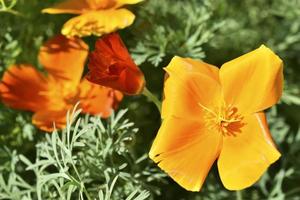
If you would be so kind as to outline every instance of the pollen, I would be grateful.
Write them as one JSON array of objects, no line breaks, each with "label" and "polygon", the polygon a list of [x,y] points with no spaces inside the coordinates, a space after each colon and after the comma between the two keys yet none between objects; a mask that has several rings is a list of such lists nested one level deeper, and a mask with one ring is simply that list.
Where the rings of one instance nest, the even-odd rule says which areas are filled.
[{"label": "pollen", "polygon": [[243,119],[242,115],[239,114],[237,107],[235,107],[231,105],[225,105],[225,103],[224,102],[221,106],[217,106],[213,108],[215,109],[210,109],[206,107],[199,103],[200,107],[204,110],[205,114],[204,115],[205,127],[206,125],[208,129],[213,130],[218,130],[218,132],[222,133],[223,136],[237,136],[238,133],[241,133],[241,129],[245,124],[243,123]]}]

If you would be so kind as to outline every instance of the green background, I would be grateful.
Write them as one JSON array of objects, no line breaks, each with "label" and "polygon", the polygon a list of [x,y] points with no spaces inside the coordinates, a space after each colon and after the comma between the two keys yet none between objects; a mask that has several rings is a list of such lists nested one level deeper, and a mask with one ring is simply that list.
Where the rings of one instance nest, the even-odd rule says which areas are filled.
[{"label": "green background", "polygon": [[[282,156],[255,185],[238,193],[226,190],[222,185],[215,165],[211,171],[200,193],[187,192],[166,176],[146,157],[143,164],[134,165],[122,157],[119,161],[127,163],[130,167],[125,170],[133,179],[130,188],[126,182],[119,179],[113,190],[111,199],[124,199],[135,188],[139,191],[146,190],[150,192],[149,199],[196,199],[300,199],[300,131],[299,127],[300,115],[300,0],[247,0],[243,1],[225,0],[147,0],[128,8],[136,14],[135,24],[119,32],[134,59],[144,73],[149,90],[161,99],[163,86],[164,73],[163,69],[175,55],[200,59],[220,67],[223,63],[265,44],[278,54],[284,62],[284,72],[285,80],[283,97],[279,103],[267,112],[268,119],[271,131]],[[59,1],[51,0],[4,0],[7,6],[11,5],[11,9],[0,7],[0,76],[13,63],[31,63],[43,72],[42,66],[37,62],[37,55],[40,45],[52,36],[59,33],[62,26],[72,15],[49,15],[40,13],[41,9],[48,7]],[[24,179],[29,185],[33,186],[37,184],[35,174],[26,170],[25,164],[19,158],[20,153],[35,163],[37,149],[42,148],[35,145],[46,141],[46,134],[36,129],[31,123],[32,113],[11,109],[0,103],[0,199],[24,199],[26,195],[22,193],[23,187],[17,184],[9,185],[9,178],[11,174],[16,174]],[[160,125],[160,116],[155,106],[143,96],[125,97],[119,109],[129,109],[125,116],[139,129],[137,134],[132,135],[132,141],[124,144],[133,160],[147,153]],[[60,199],[56,190],[49,185],[44,199]],[[86,181],[86,188],[93,196],[99,188],[91,181]],[[83,38],[93,50],[96,37]],[[104,176],[100,176],[104,185],[111,185],[112,178],[108,180]],[[141,174],[143,170],[147,171],[144,178],[135,178],[134,173]],[[118,151],[112,151],[110,156],[117,160],[119,155]],[[85,166],[79,161],[78,168],[84,170],[92,166]],[[30,191],[30,198],[37,199],[36,191]],[[110,162],[98,165],[107,168],[113,167]],[[46,172],[52,174],[58,172],[50,167]],[[78,194],[74,192],[71,199],[79,199]],[[64,192],[68,185],[59,189]],[[111,136],[108,136],[104,142],[106,144]],[[97,179],[91,176],[86,180]],[[79,158],[83,151],[76,154]]]}]

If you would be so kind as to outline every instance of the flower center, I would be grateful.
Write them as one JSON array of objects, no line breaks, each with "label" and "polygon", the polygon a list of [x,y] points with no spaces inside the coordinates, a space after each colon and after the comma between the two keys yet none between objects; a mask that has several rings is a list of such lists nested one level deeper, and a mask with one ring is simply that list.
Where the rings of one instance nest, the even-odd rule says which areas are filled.
[{"label": "flower center", "polygon": [[119,76],[125,68],[124,66],[120,65],[118,64],[120,63],[115,63],[111,65],[107,68],[106,73],[110,76]]},{"label": "flower center", "polygon": [[205,111],[204,120],[205,118],[205,125],[210,129],[217,129],[217,131],[222,133],[224,137],[225,136],[235,136],[239,133],[241,132],[241,128],[245,125],[242,120],[243,120],[243,118],[238,112],[238,108],[231,105],[227,106],[225,105],[219,106],[212,110],[200,104],[201,108]]}]

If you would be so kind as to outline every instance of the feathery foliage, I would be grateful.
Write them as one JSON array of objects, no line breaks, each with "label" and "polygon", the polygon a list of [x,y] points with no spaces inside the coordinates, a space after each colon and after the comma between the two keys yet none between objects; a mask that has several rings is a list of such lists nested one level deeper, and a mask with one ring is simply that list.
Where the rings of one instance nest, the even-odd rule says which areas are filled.
[{"label": "feathery foliage", "polygon": [[[159,114],[153,105],[146,103],[144,97],[135,97],[126,99],[121,106],[128,109],[127,115],[131,120],[124,119],[125,112],[123,109],[106,121],[92,116],[77,116],[78,112],[69,115],[68,125],[65,130],[48,134],[43,133],[32,126],[30,113],[10,109],[0,104],[0,199],[89,199],[153,199],[189,199],[193,200],[226,199],[241,199],[298,200],[300,195],[300,75],[300,35],[300,0],[264,0],[231,1],[199,0],[148,0],[131,7],[137,17],[134,25],[120,32],[135,60],[144,71],[147,81],[147,86],[156,94],[162,94],[163,76],[163,69],[174,55],[197,58],[220,67],[225,62],[257,47],[261,44],[269,45],[285,62],[285,78],[284,95],[279,105],[268,111],[268,119],[271,131],[283,157],[269,169],[256,185],[238,193],[225,190],[221,184],[215,165],[209,175],[200,193],[191,193],[182,189],[149,161],[147,154],[160,122]],[[68,15],[48,15],[40,13],[41,9],[60,1],[58,0],[0,0],[0,76],[12,63],[30,63],[42,69],[37,60],[37,53],[40,46],[45,40],[59,32]],[[92,48],[96,38],[86,38],[85,40]]]},{"label": "feathery foliage", "polygon": [[[154,181],[158,181],[165,176],[155,168],[147,163],[146,156],[134,157],[135,153],[133,149],[134,138],[138,130],[133,127],[133,123],[123,118],[127,110],[121,110],[118,114],[114,115],[106,121],[102,121],[99,117],[84,116],[76,119],[81,111],[75,111],[67,116],[67,126],[65,130],[61,132],[54,131],[52,134],[46,135],[45,139],[36,144],[36,156],[33,162],[28,158],[23,155],[17,155],[16,151],[11,152],[6,148],[3,149],[9,159],[0,168],[1,173],[0,180],[0,199],[98,199],[102,200],[111,199],[119,199],[138,200],[149,199],[151,194],[160,194],[160,190],[153,185]],[[25,174],[31,172],[35,178],[27,182],[21,175]]]}]

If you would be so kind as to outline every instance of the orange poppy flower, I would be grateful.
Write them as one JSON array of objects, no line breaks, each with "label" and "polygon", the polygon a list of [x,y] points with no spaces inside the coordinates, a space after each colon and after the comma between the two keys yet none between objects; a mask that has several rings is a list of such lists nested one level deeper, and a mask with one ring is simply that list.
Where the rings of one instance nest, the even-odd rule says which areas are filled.
[{"label": "orange poppy flower", "polygon": [[13,108],[31,111],[34,112],[32,120],[35,125],[42,130],[49,131],[53,131],[53,122],[57,128],[63,128],[66,123],[66,114],[68,110],[73,108],[74,104],[80,101],[80,105],[84,113],[96,114],[100,114],[104,117],[108,117],[111,113],[111,109],[116,107],[122,98],[122,94],[112,89],[93,84],[84,79],[81,80],[85,62],[88,54],[88,47],[81,39],[68,39],[61,35],[52,38],[42,46],[39,53],[39,60],[48,73],[47,77],[33,67],[34,66],[24,64],[11,66],[4,74],[0,87],[1,100],[7,105]]},{"label": "orange poppy flower", "polygon": [[89,58],[89,62],[88,66],[90,71],[87,76],[87,79],[92,82],[101,85],[113,88],[122,92],[128,95],[135,95],[140,93],[143,91],[145,83],[144,75],[134,62],[131,57],[122,41],[120,37],[117,33],[112,33],[101,38],[96,42],[95,51],[90,54]]},{"label": "orange poppy flower", "polygon": [[53,7],[42,10],[43,13],[56,14],[66,13],[75,14],[79,14],[79,16],[72,18],[64,24],[62,30],[62,34],[68,36],[68,37],[77,36],[81,37],[93,35],[101,36],[101,35],[113,32],[119,29],[122,29],[131,25],[135,19],[135,15],[127,9],[121,7],[128,4],[135,4],[140,2],[144,0],[65,0],[64,2],[60,3]]},{"label": "orange poppy flower", "polygon": [[265,46],[261,47],[240,57],[226,63],[220,68],[202,62],[187,58],[174,57],[169,65],[165,69],[169,76],[165,81],[164,92],[165,97],[162,108],[162,115],[163,121],[149,154],[152,159],[181,186],[190,191],[199,191],[212,165],[216,159],[221,181],[228,190],[239,190],[250,186],[255,183],[269,166],[279,158],[280,154],[273,143],[268,127],[265,115],[263,111],[276,103],[282,94],[283,82],[283,67],[281,59]]}]

